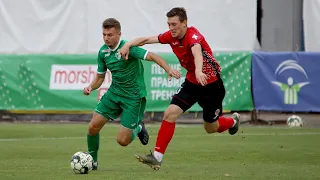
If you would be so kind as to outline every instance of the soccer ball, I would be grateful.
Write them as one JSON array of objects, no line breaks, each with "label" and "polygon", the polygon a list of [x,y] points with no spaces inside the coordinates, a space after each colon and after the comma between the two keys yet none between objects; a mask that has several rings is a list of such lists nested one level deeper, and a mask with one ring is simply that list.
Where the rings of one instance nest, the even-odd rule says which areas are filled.
[{"label": "soccer ball", "polygon": [[303,126],[303,122],[300,116],[294,115],[290,116],[289,116],[287,120],[287,125],[290,127],[301,127]]},{"label": "soccer ball", "polygon": [[85,152],[77,152],[72,156],[71,163],[71,169],[72,169],[74,173],[79,174],[86,174],[90,172],[92,170],[93,160],[92,156],[89,153]]}]

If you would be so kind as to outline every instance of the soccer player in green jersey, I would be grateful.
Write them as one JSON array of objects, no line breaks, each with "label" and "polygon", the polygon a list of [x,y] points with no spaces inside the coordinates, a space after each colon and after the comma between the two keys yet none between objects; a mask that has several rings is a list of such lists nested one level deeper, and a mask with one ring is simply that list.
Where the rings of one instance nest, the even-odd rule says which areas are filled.
[{"label": "soccer player in green jersey", "polygon": [[120,48],[127,42],[123,40],[120,40],[121,34],[121,27],[120,22],[113,18],[109,18],[102,23],[103,37],[105,43],[100,49],[98,55],[98,67],[96,77],[89,86],[83,89],[83,94],[88,95],[94,90],[98,89],[104,81],[107,69],[109,69],[112,75],[112,82],[110,87],[106,93],[105,93],[96,107],[93,116],[89,125],[87,139],[88,151],[92,156],[94,160],[93,166],[96,171],[98,163],[97,158],[99,146],[99,132],[109,119],[111,120],[115,119],[121,115],[121,125],[117,135],[117,142],[122,146],[126,146],[132,142],[137,135],[144,146],[148,143],[149,137],[148,133],[142,121],[146,104],[146,100],[145,96],[147,95],[144,79],[144,69],[141,60],[148,60],[153,61],[159,65],[168,73],[169,77],[181,78],[180,72],[171,68],[164,59],[157,55],[139,47],[131,47],[128,60],[123,60],[119,52]]}]

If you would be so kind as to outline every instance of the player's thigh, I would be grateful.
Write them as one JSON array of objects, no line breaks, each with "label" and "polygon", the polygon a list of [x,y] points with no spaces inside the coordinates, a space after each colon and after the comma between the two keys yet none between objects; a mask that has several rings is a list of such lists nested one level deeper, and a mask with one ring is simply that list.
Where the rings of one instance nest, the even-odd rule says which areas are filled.
[{"label": "player's thigh", "polygon": [[146,98],[144,97],[142,98],[138,98],[134,99],[124,98],[123,99],[121,102],[121,108],[123,109],[121,117],[121,126],[125,127],[126,129],[133,130],[139,125],[143,118],[146,105]]},{"label": "player's thigh", "polygon": [[110,120],[113,120],[117,118],[121,114],[122,110],[120,106],[120,102],[117,96],[110,92],[107,92],[100,100],[100,101],[96,107],[95,110],[95,112]]},{"label": "player's thigh", "polygon": [[196,86],[186,80],[181,86],[178,91],[175,95],[173,95],[170,105],[175,105],[181,108],[182,112],[184,112],[188,110],[190,108],[197,102],[198,98],[198,92],[197,92],[199,87]]},{"label": "player's thigh", "polygon": [[219,80],[215,82],[208,85],[204,87],[203,88],[201,95],[198,102],[199,104],[203,109],[203,118],[205,122],[210,123],[216,122],[221,115],[223,110],[222,104],[225,94],[225,90],[222,81]]}]

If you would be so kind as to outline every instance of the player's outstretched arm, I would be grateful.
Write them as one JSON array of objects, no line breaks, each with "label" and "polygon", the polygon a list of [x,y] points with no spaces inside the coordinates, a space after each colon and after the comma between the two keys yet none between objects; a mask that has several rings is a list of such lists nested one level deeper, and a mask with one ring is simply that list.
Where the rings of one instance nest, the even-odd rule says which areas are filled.
[{"label": "player's outstretched arm", "polygon": [[168,64],[163,58],[156,54],[151,52],[148,52],[148,53],[145,59],[150,61],[154,61],[156,63],[161,67],[168,73],[169,77],[170,80],[171,78],[172,77],[173,77],[177,79],[179,79],[181,77],[181,73],[177,70],[171,68]]},{"label": "player's outstretched arm", "polygon": [[140,37],[128,42],[126,45],[131,46],[129,47],[136,46],[142,46],[146,44],[150,44],[159,43],[159,41],[158,36],[151,36],[149,37]]},{"label": "player's outstretched arm", "polygon": [[197,81],[203,86],[205,86],[207,83],[207,76],[202,72],[203,64],[203,59],[201,45],[199,44],[195,44],[191,49],[194,57],[195,67],[195,73]]},{"label": "player's outstretched arm", "polygon": [[88,87],[84,88],[83,92],[85,95],[89,95],[91,92],[92,91],[97,89],[101,86],[104,81],[105,77],[105,73],[101,74],[97,73],[94,79]]},{"label": "player's outstretched arm", "polygon": [[152,36],[150,37],[140,37],[126,43],[120,50],[121,51],[119,51],[123,59],[127,60],[129,56],[129,53],[130,47],[135,46],[142,46],[146,44],[150,44],[159,43],[158,36]]}]

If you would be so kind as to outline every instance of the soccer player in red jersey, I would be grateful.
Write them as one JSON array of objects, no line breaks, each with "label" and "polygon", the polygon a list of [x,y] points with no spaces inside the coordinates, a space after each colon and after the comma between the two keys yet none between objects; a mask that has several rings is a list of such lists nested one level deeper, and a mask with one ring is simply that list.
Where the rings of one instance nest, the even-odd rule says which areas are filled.
[{"label": "soccer player in red jersey", "polygon": [[188,27],[186,9],[177,7],[170,10],[167,14],[169,31],[157,36],[149,37],[141,37],[133,40],[125,44],[119,52],[126,60],[128,57],[128,53],[131,46],[141,46],[145,44],[159,43],[164,44],[170,44],[173,51],[178,58],[182,67],[187,70],[186,79],[177,93],[173,96],[170,104],[164,113],[163,121],[159,130],[154,151],[147,155],[136,154],[137,159],[141,162],[148,165],[155,170],[159,169],[161,165],[162,159],[168,145],[173,137],[176,119],[187,110],[193,106],[197,102],[202,107],[203,111],[204,128],[207,133],[223,132],[227,130],[232,136],[239,130],[240,116],[238,113],[234,113],[231,118],[222,116],[222,104],[225,94],[225,89],[222,81],[220,77],[220,66],[214,57],[211,49],[204,37],[195,27]]}]

